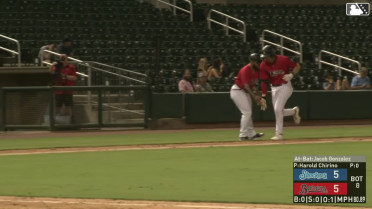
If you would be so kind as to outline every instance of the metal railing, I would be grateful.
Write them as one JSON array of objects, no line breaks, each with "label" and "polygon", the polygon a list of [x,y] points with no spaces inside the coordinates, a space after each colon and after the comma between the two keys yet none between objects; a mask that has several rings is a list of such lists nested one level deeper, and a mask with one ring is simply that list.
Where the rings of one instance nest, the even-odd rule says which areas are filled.
[{"label": "metal railing", "polygon": [[4,35],[0,34],[0,37],[10,41],[16,43],[17,47],[17,51],[12,50],[4,47],[0,46],[0,50],[1,50],[14,54],[12,55],[17,55],[17,63],[18,67],[21,67],[21,49],[19,41],[15,39],[8,37]]},{"label": "metal railing", "polygon": [[[243,36],[243,41],[246,42],[246,24],[245,22],[241,20],[226,14],[213,9],[212,9],[210,10],[209,10],[207,18],[208,28],[211,29],[211,24],[212,22],[216,24],[220,25],[224,27],[226,32],[226,35],[229,35],[229,30],[235,31]],[[243,29],[241,30],[229,26],[230,21],[229,21],[230,19],[241,24],[242,24]],[[214,13],[224,17],[225,18],[225,22],[224,23],[217,21],[219,20],[212,19],[212,13]]]},{"label": "metal railing", "polygon": [[[300,62],[301,64],[303,61],[303,55],[302,44],[301,42],[283,35],[269,30],[264,30],[261,35],[260,39],[262,46],[262,48],[265,44],[265,43],[273,45],[279,47],[280,49],[281,54],[283,55],[284,50],[291,52],[299,56]],[[298,45],[299,52],[292,49],[288,48],[284,46],[284,39],[289,41]],[[276,36],[280,38],[280,43],[278,44],[271,41],[269,41],[265,38],[265,34],[268,33],[275,36]]]},{"label": "metal railing", "polygon": [[[88,79],[88,86],[91,86],[91,72],[89,64],[81,60],[72,57],[68,57],[67,55],[67,59],[75,62],[74,64],[86,66],[88,70],[87,69],[88,73],[86,74],[79,72],[76,73],[81,76],[89,78]],[[57,56],[60,56],[63,55],[56,52],[48,50],[45,50],[43,51]],[[42,60],[41,61],[41,62],[47,65],[51,65],[53,64]]]},{"label": "metal railing", "polygon": [[[80,76],[85,77],[89,77],[89,76],[83,73],[77,72],[76,73]],[[49,62],[43,61],[42,62],[42,63],[48,65],[48,66],[52,66],[54,64]]]},{"label": "metal railing", "polygon": [[[125,69],[113,66],[98,62],[92,61],[87,61],[87,62],[92,69],[95,70],[102,72],[125,79],[132,81],[139,84],[146,84],[147,82],[147,75],[142,73],[137,72],[130,70]],[[106,85],[109,85],[111,83],[106,83]]]},{"label": "metal railing", "polygon": [[[110,86],[122,86],[147,85],[147,75],[137,72],[105,64],[93,61],[84,61],[70,57],[66,57],[74,62],[70,62],[75,65],[78,72],[76,73],[82,76],[88,80],[86,85],[89,87],[92,86],[103,86],[101,85]],[[127,111],[127,112],[131,111],[124,107],[122,107],[121,103],[115,103],[115,105],[105,104],[102,106],[113,109],[118,109],[121,111]],[[88,90],[87,95],[87,101],[88,105],[92,106],[97,105],[97,103],[92,96],[92,92]],[[54,55],[61,56],[61,54],[47,50],[43,51]],[[48,65],[52,65],[53,64],[44,61],[42,62]],[[120,97],[124,96],[119,93],[114,96]],[[85,73],[81,72],[87,72]]]},{"label": "metal railing", "polygon": [[189,4],[189,10],[182,8],[176,5],[177,1],[178,0],[172,0],[173,3],[170,3],[163,0],[157,0],[157,8],[159,8],[159,5],[160,3],[165,4],[173,8],[173,14],[175,15],[178,13],[175,11],[179,10],[189,14],[190,16],[190,22],[193,22],[193,6],[191,1],[189,0],[183,0],[181,1],[185,2]]},{"label": "metal railing", "polygon": [[[127,80],[140,84],[146,84],[147,75],[137,72],[105,64],[93,61],[84,61],[71,57],[67,57],[67,59],[74,61],[76,65],[81,65],[85,67],[86,67],[87,74],[86,74],[79,72],[79,75],[81,75],[88,78],[88,81],[87,86],[98,85],[102,85],[102,83],[100,84],[94,83],[95,80],[97,80],[98,75],[92,73],[94,71],[98,72],[113,76],[118,78]],[[53,51],[48,50],[44,50],[44,52],[50,53],[54,55],[61,56],[62,54],[57,53]],[[50,65],[52,63],[50,63],[43,61],[44,64]],[[108,84],[106,81],[106,85],[110,85],[110,81]],[[140,79],[132,78],[135,77],[135,76],[139,78]],[[121,84],[117,84],[119,85],[123,84],[122,82]],[[98,76],[101,77],[103,76]]]},{"label": "metal railing", "polygon": [[[341,75],[341,70],[342,70],[355,74],[359,74],[359,72],[361,68],[361,64],[359,61],[351,59],[350,58],[339,55],[325,50],[321,50],[319,53],[318,58],[318,68],[321,69],[322,65],[323,64],[334,67],[339,70],[339,74]],[[358,72],[353,71],[353,70],[342,67],[342,60],[346,60],[350,62],[355,63],[358,65]],[[323,58],[322,54],[327,54],[337,58],[337,65],[323,60]]]}]

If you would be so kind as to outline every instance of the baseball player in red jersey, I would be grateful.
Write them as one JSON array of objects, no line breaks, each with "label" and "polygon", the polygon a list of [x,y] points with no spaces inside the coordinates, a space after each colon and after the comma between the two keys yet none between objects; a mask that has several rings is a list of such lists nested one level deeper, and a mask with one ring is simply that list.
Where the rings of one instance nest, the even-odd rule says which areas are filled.
[{"label": "baseball player in red jersey", "polygon": [[258,54],[255,53],[250,55],[250,63],[242,68],[239,72],[235,80],[235,83],[232,87],[230,93],[231,98],[234,102],[242,114],[241,118],[240,131],[240,135],[239,133],[240,140],[252,140],[263,136],[263,133],[256,133],[253,126],[252,115],[252,100],[258,104],[261,100],[261,96],[257,95],[259,72],[259,62],[260,58]]},{"label": "baseball player in red jersey", "polygon": [[272,92],[272,101],[274,109],[276,120],[276,135],[270,139],[275,140],[283,140],[283,120],[284,116],[293,116],[294,122],[299,125],[301,119],[299,115],[299,107],[295,107],[291,109],[284,109],[286,103],[293,91],[293,88],[291,84],[291,79],[299,72],[300,68],[299,64],[291,60],[286,56],[276,55],[276,50],[272,45],[267,45],[263,47],[263,54],[260,56],[263,60],[260,65],[260,76],[262,92],[262,98],[265,98],[268,88],[266,82],[270,83]]}]

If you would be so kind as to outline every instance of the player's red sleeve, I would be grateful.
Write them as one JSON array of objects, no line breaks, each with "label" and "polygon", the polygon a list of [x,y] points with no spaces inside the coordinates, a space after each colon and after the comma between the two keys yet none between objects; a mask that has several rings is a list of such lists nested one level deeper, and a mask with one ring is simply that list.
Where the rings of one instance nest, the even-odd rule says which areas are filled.
[{"label": "player's red sleeve", "polygon": [[268,72],[267,72],[264,64],[263,61],[260,65],[260,69],[259,78],[261,80],[268,80],[269,78]]},{"label": "player's red sleeve", "polygon": [[247,66],[246,66],[240,70],[242,71],[241,75],[240,80],[241,78],[241,83],[243,86],[244,89],[245,84],[249,84],[250,82],[249,83],[250,79],[250,76],[247,69],[249,67]]},{"label": "player's red sleeve", "polygon": [[266,95],[267,93],[268,89],[267,85],[265,81],[261,81],[261,87],[262,95]]},{"label": "player's red sleeve", "polygon": [[292,68],[296,67],[297,63],[297,62],[292,61],[289,57],[286,57],[287,63],[287,67],[292,69]]}]

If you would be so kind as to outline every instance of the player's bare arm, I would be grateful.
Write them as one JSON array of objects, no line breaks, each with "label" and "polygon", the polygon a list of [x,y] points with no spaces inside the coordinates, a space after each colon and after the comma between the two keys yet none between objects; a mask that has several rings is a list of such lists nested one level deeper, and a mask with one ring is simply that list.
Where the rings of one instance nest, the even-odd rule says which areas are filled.
[{"label": "player's bare arm", "polygon": [[297,75],[299,72],[301,68],[300,64],[298,63],[297,63],[295,68],[293,68],[292,73],[295,75]]},{"label": "player's bare arm", "polygon": [[262,80],[261,78],[261,86],[262,94],[262,98],[266,98],[267,90],[268,89],[267,80]]},{"label": "player's bare arm", "polygon": [[244,88],[245,92],[249,94],[256,103],[260,103],[258,102],[260,101],[261,97],[255,94],[249,86],[248,84],[244,84]]},{"label": "player's bare arm", "polygon": [[287,83],[288,82],[292,79],[293,79],[294,76],[300,71],[300,67],[299,63],[296,63],[296,65],[293,69],[292,72],[287,74],[283,76],[283,81],[284,79]]}]

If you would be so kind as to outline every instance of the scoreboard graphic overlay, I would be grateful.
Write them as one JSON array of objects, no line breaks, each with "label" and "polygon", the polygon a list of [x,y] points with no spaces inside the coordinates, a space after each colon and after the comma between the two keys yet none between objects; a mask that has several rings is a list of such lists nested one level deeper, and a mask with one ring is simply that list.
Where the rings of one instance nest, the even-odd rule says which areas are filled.
[{"label": "scoreboard graphic overlay", "polygon": [[293,163],[293,203],[366,203],[366,160],[365,156],[295,156]]}]

